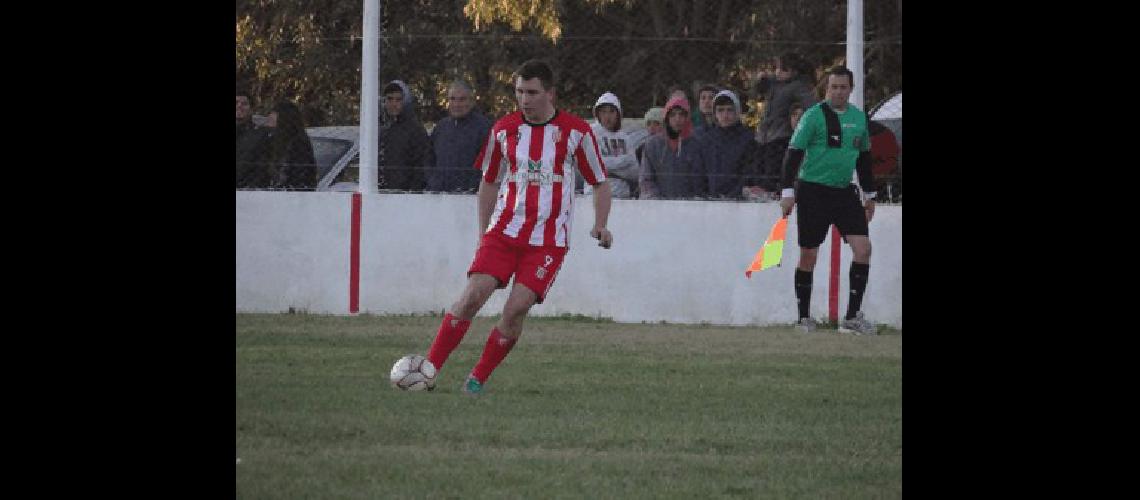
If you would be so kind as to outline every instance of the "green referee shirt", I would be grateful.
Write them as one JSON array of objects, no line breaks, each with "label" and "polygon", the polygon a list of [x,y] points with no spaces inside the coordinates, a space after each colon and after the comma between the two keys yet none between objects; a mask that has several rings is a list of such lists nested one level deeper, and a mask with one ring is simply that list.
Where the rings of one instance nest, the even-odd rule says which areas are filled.
[{"label": "green referee shirt", "polygon": [[841,146],[837,148],[829,148],[827,144],[827,129],[821,102],[810,107],[803,115],[790,141],[790,147],[805,151],[804,159],[797,178],[810,182],[841,188],[851,184],[857,159],[861,151],[870,151],[870,143],[865,113],[849,102],[844,112],[837,112],[841,131]]}]

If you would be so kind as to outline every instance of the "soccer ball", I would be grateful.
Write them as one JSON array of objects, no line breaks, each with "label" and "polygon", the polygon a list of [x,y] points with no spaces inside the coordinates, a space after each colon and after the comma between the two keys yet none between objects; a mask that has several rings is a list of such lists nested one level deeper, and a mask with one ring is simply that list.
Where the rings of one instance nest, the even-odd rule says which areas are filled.
[{"label": "soccer ball", "polygon": [[410,354],[399,359],[392,367],[390,373],[390,381],[392,386],[402,390],[417,391],[434,388],[437,371],[436,367],[422,355]]}]

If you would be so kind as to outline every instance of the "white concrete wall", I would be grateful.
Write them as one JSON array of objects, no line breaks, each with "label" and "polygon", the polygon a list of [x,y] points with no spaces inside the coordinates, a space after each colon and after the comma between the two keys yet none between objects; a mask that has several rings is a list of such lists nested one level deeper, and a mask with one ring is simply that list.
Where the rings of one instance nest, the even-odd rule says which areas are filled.
[{"label": "white concrete wall", "polygon": [[312,312],[343,313],[348,312],[351,193],[327,193],[239,192],[236,201],[236,311],[284,311],[291,307]]},{"label": "white concrete wall", "polygon": [[[778,204],[677,201],[614,200],[609,226],[615,237],[614,247],[604,251],[588,234],[594,217],[591,197],[578,197],[576,201],[570,251],[546,302],[532,309],[532,316],[579,314],[608,317],[620,322],[663,321],[679,323],[754,324],[792,323],[796,317],[793,272],[798,255],[795,215],[790,220],[783,265],[745,277],[743,273],[779,215]],[[237,192],[237,310],[242,311],[281,311],[294,307],[313,312],[347,314],[351,193],[275,193]],[[379,314],[437,312],[449,306],[460,294],[479,234],[474,195],[365,195],[362,210],[360,311]],[[870,320],[902,328],[901,277],[901,206],[879,206],[870,227],[874,249],[863,309]],[[815,274],[812,315],[826,318],[830,238],[823,243]],[[845,313],[850,249],[844,244],[841,251],[840,314]],[[499,290],[480,313],[491,316],[501,309],[507,293]]]}]

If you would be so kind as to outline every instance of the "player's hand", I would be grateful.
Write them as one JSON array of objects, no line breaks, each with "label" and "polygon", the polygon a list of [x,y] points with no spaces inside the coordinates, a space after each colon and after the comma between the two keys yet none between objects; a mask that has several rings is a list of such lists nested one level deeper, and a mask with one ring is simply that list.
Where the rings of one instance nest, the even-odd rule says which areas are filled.
[{"label": "player's hand", "polygon": [[788,217],[792,210],[795,204],[795,200],[794,196],[792,197],[784,197],[780,199],[780,205],[782,209],[783,217]]},{"label": "player's hand", "polygon": [[870,223],[874,215],[875,209],[875,201],[872,199],[867,199],[864,204],[864,208],[867,222]]},{"label": "player's hand", "polygon": [[612,235],[609,230],[603,227],[602,228],[594,227],[590,233],[592,237],[599,240],[599,246],[608,249],[612,246]]}]

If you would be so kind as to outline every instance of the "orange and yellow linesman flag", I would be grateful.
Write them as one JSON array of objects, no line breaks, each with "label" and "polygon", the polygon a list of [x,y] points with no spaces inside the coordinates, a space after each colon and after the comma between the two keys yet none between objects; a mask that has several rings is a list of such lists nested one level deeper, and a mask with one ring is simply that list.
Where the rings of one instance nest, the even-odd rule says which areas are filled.
[{"label": "orange and yellow linesman flag", "polygon": [[787,226],[788,217],[782,217],[772,227],[768,237],[745,272],[746,277],[750,278],[753,271],[758,271],[779,265],[781,261]]}]

